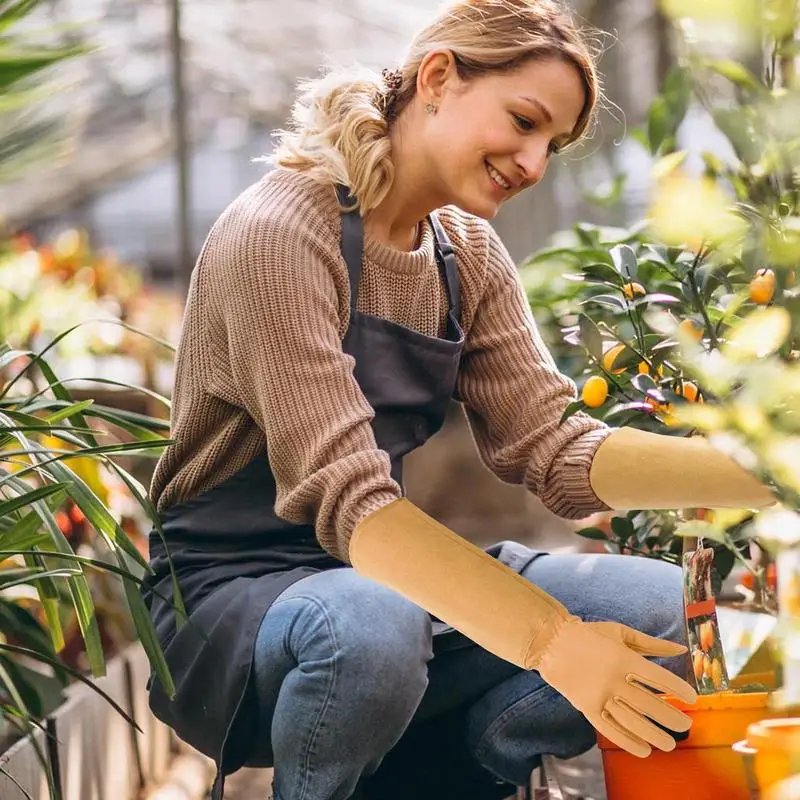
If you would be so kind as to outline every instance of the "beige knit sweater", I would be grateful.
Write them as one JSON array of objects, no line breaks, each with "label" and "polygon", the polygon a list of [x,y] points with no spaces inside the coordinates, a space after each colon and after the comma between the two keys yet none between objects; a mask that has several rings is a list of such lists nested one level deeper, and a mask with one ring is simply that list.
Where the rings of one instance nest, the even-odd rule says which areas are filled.
[{"label": "beige knit sweater", "polygon": [[[165,450],[156,468],[150,494],[160,511],[215,487],[267,451],[277,484],[276,513],[294,523],[314,523],[321,546],[347,562],[349,536],[360,519],[402,495],[390,474],[389,457],[377,447],[370,423],[373,413],[353,377],[351,360],[340,347],[350,319],[348,271],[340,254],[340,218],[334,190],[300,173],[278,168],[243,193],[225,210],[210,232],[192,276],[177,356],[171,425],[174,444]],[[581,413],[558,425],[564,408],[576,398],[575,385],[559,373],[536,328],[513,261],[487,222],[448,206],[438,215],[452,242],[459,266],[465,346],[457,386],[457,399],[464,403],[481,459],[503,481],[527,486],[553,513],[575,519],[606,508],[591,489],[588,475],[594,452],[611,429]],[[446,292],[435,260],[433,231],[425,224],[417,250],[402,253],[367,236],[357,309],[432,336],[443,335],[447,311]]]}]

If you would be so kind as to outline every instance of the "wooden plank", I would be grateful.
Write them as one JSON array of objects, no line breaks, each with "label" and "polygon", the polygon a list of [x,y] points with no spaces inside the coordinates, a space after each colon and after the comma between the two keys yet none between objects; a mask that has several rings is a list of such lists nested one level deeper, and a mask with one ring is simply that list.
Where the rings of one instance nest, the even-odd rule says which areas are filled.
[{"label": "wooden plank", "polygon": [[133,717],[143,732],[135,734],[138,743],[144,777],[146,784],[159,783],[166,776],[172,756],[173,747],[175,738],[169,728],[155,718],[150,711],[146,686],[150,675],[150,666],[145,652],[140,645],[136,644],[127,649],[124,654],[130,666],[133,702]]},{"label": "wooden plank", "polygon": [[[103,697],[82,683],[69,687],[67,701],[54,715],[58,744],[59,767],[62,779],[63,800],[105,800],[131,797],[137,789],[138,778],[133,751],[130,725]],[[109,662],[106,676],[97,680],[95,684],[129,714],[127,684],[124,660],[118,657]]]},{"label": "wooden plank", "polygon": [[[24,800],[26,792],[34,800],[51,800],[44,769],[30,738],[26,738],[17,742],[0,755],[0,796],[3,800]],[[46,754],[46,738],[43,732],[37,731],[34,738],[42,751]],[[13,776],[13,781],[8,775]]]}]

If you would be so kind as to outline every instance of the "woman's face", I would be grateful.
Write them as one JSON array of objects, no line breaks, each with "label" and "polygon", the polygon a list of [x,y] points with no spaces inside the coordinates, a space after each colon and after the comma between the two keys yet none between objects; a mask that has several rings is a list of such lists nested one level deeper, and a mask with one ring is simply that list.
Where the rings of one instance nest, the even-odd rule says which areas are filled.
[{"label": "woman's face", "polygon": [[585,93],[580,73],[574,65],[558,58],[528,61],[512,72],[492,74],[463,83],[450,67],[440,89],[437,113],[428,118],[426,136],[430,164],[436,175],[439,190],[447,202],[485,219],[492,219],[497,213],[501,204],[542,179],[551,156],[570,139],[585,101]]}]

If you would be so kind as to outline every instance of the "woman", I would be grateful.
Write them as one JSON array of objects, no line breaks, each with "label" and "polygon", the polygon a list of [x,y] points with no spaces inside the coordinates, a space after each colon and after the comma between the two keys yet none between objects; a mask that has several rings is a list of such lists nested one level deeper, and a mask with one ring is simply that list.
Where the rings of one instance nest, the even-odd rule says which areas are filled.
[{"label": "woman", "polygon": [[[193,274],[177,361],[172,423],[174,441],[158,465],[151,488],[190,621],[176,625],[167,553],[159,536],[152,537],[151,610],[178,688],[171,700],[156,679],[151,688],[152,710],[186,740],[218,761],[217,797],[222,797],[223,777],[245,764],[275,765],[274,795],[281,800],[341,800],[370,785],[368,778],[421,730],[436,731],[441,751],[505,785],[523,785],[543,752],[571,757],[592,746],[596,728],[637,756],[671,748],[690,720],[656,695],[667,691],[692,703],[695,691],[679,677],[685,670],[679,569],[644,560],[540,554],[508,541],[482,552],[443,527],[402,498],[402,457],[438,431],[451,397],[464,403],[481,457],[502,480],[524,485],[563,518],[580,518],[606,508],[767,505],[771,494],[735,464],[703,443],[606,426],[580,413],[558,424],[576,386],[558,372],[533,323],[515,266],[487,222],[507,199],[539,182],[551,156],[585,134],[596,102],[599,83],[587,48],[566,13],[550,0],[458,0],[414,38],[402,67],[379,78],[332,73],[307,85],[295,108],[293,130],[281,134],[274,170],[235,200],[214,225]],[[384,781],[378,796],[391,796],[392,786]]]}]

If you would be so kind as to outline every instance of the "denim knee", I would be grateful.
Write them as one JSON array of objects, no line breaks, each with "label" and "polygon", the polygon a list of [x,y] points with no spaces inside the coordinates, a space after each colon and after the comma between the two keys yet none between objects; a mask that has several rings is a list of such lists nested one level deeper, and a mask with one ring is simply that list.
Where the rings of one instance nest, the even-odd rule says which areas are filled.
[{"label": "denim knee", "polygon": [[[427,687],[427,663],[432,657],[431,619],[426,612],[397,593],[359,575],[352,570],[344,569],[303,579],[283,593],[268,613],[259,636],[256,659],[256,676],[262,696],[262,707],[271,705],[265,694],[277,702],[279,692],[293,689],[286,698],[299,715],[320,713],[326,718],[336,709],[335,717],[325,721],[326,728],[351,727],[350,734],[370,748],[369,740],[386,739],[392,746],[410,721]],[[380,720],[382,731],[375,737],[360,735],[374,727],[373,720]],[[287,687],[282,684],[291,671],[294,675]],[[382,742],[374,741],[375,746],[382,750]],[[326,708],[311,708],[320,704]]]}]

